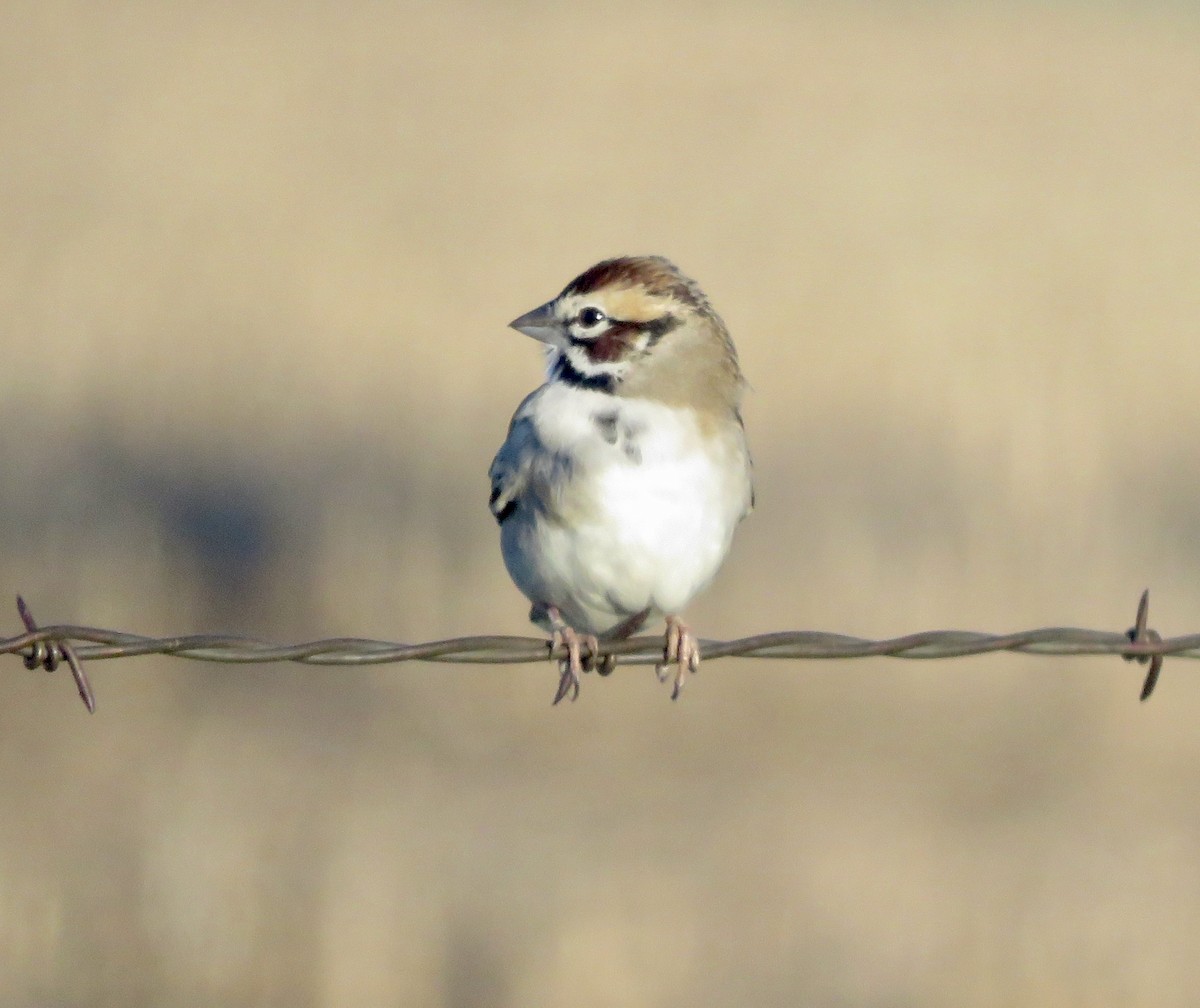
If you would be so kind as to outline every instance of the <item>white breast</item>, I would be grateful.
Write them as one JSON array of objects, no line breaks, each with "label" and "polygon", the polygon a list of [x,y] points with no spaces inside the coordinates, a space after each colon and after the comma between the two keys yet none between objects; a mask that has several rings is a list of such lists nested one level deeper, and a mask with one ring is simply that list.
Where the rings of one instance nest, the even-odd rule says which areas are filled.
[{"label": "white breast", "polygon": [[550,385],[529,405],[540,451],[566,462],[546,468],[556,485],[532,485],[501,533],[505,561],[514,580],[531,601],[556,605],[573,628],[601,635],[637,612],[678,613],[713,577],[728,550],[733,532],[749,503],[748,459],[740,425],[731,416],[726,429],[702,433],[694,411],[644,400],[628,400],[578,388]]}]

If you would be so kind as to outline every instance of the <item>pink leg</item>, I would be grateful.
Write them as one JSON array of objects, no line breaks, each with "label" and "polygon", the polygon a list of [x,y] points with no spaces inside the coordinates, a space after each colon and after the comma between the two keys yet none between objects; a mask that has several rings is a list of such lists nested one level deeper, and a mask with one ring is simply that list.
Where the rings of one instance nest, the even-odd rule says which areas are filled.
[{"label": "pink leg", "polygon": [[552,652],[564,645],[567,649],[567,657],[559,660],[560,672],[560,681],[551,705],[556,705],[568,695],[573,703],[577,699],[580,689],[581,675],[585,671],[582,654],[582,646],[586,646],[589,652],[588,663],[599,653],[599,645],[595,635],[580,635],[563,621],[560,613],[555,606],[547,605],[545,609],[552,625]]},{"label": "pink leg", "polygon": [[[688,675],[697,671],[700,663],[700,651],[697,639],[692,632],[689,626],[676,616],[669,614],[666,618],[667,627],[665,636],[664,661],[655,666],[660,681],[665,682],[668,678],[673,678],[671,700],[677,699]],[[676,668],[672,677],[670,670],[672,665]]]}]

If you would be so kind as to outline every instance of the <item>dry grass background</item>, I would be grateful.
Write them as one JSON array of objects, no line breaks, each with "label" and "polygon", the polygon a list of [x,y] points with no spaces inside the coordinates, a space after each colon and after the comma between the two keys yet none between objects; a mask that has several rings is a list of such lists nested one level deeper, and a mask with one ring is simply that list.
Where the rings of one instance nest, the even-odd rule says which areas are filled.
[{"label": "dry grass background", "polygon": [[[0,9],[0,339],[7,378],[1,406],[0,589],[26,593],[38,617],[159,633],[217,630],[289,639],[345,634],[416,640],[474,632],[526,632],[525,607],[501,565],[483,475],[514,405],[540,373],[536,347],[503,326],[597,258],[623,252],[665,252],[702,282],[734,331],[755,390],[747,406],[761,501],[716,585],[690,614],[707,637],[803,627],[877,636],[935,627],[1005,630],[1060,623],[1124,629],[1145,584],[1162,632],[1200,631],[1200,345],[1200,21],[1187,5],[1043,4],[609,5],[48,4]],[[1200,691],[1188,663],[1171,661],[1152,704],[1135,703],[1139,672],[1118,662],[1005,656],[948,663],[711,663],[675,706],[645,668],[586,683],[580,703],[551,711],[551,668],[226,669],[149,659],[92,665],[101,710],[88,719],[63,679],[31,675],[9,658],[0,721],[0,992],[13,1005],[1191,1005],[1200,980]]]}]

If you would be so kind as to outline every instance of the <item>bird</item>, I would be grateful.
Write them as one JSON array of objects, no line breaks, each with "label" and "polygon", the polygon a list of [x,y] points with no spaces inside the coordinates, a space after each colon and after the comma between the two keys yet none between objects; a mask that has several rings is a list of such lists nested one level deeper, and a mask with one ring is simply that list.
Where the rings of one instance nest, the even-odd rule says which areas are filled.
[{"label": "bird", "polygon": [[553,704],[579,695],[581,673],[595,668],[607,675],[616,660],[610,654],[598,661],[600,642],[625,639],[653,619],[666,619],[663,660],[655,665],[659,680],[672,682],[671,697],[676,700],[688,676],[699,669],[701,646],[680,612],[711,581],[727,555],[737,526],[754,506],[752,463],[740,410],[745,382],[729,331],[697,283],[662,256],[622,256],[597,262],[570,282],[556,297],[510,322],[510,327],[546,345],[547,380],[520,402],[490,469],[490,509],[500,527],[501,551],[509,576],[531,604],[530,620],[550,634],[551,656],[566,647]]}]

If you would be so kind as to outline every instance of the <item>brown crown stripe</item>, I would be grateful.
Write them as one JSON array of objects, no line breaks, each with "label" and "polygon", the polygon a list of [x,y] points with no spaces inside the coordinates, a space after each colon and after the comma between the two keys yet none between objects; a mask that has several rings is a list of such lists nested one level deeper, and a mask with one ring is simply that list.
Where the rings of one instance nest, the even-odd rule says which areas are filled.
[{"label": "brown crown stripe", "polygon": [[591,267],[568,285],[563,291],[563,295],[586,294],[607,286],[627,287],[640,285],[653,295],[674,297],[682,302],[695,306],[700,305],[694,285],[684,277],[672,263],[664,257],[651,256],[647,257],[621,257],[603,261]]}]

